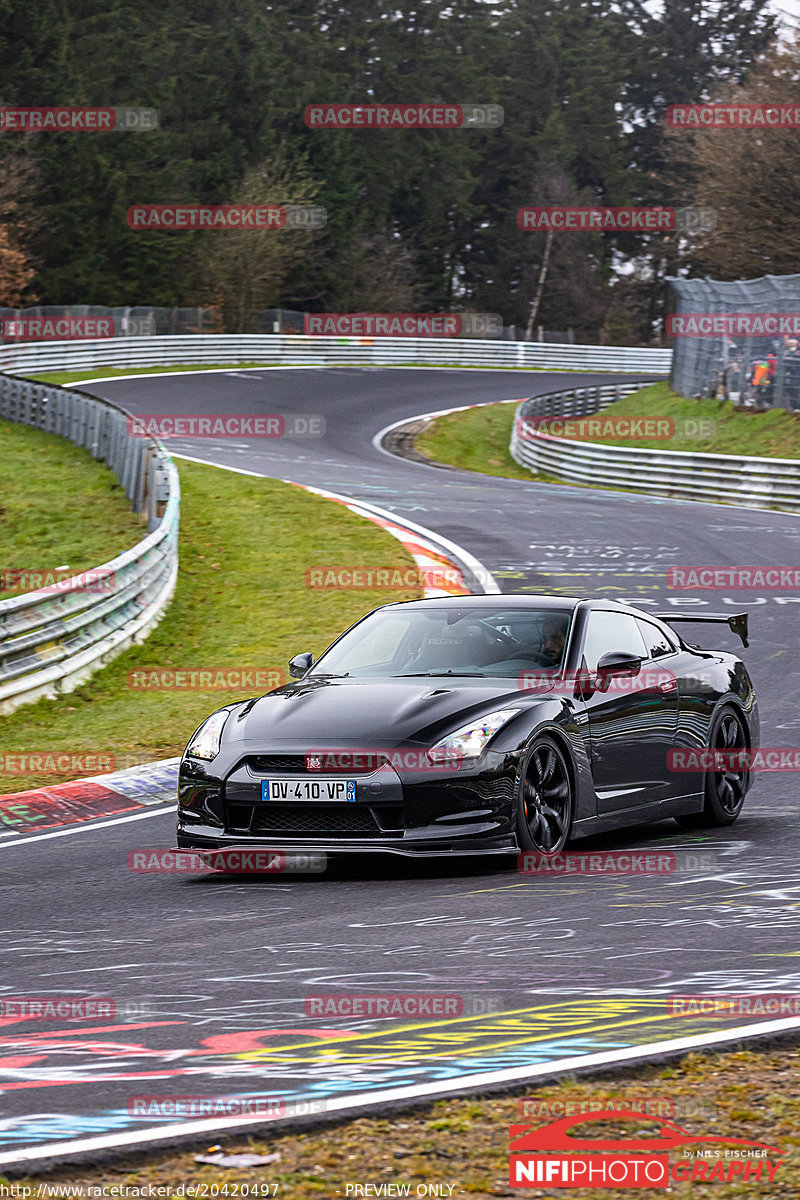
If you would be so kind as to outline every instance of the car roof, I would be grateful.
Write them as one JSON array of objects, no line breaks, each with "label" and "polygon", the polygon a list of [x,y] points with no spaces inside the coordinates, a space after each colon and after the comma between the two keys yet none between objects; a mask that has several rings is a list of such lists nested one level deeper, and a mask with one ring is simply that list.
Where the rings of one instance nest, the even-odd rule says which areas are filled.
[{"label": "car roof", "polygon": [[449,608],[494,607],[500,609],[517,608],[521,610],[549,608],[573,610],[580,605],[606,610],[617,610],[643,616],[649,615],[624,602],[612,599],[594,599],[589,597],[557,596],[544,594],[524,595],[512,594],[484,594],[460,596],[441,596],[405,601],[399,601],[380,606],[382,608],[429,607],[433,606]]},{"label": "car roof", "polygon": [[380,606],[372,611],[383,611],[388,609],[423,608],[435,607],[464,609],[489,607],[499,610],[516,610],[520,611],[550,609],[573,613],[580,605],[585,609],[623,612],[649,621],[679,640],[679,636],[660,618],[651,613],[618,600],[611,599],[569,596],[539,595],[484,594],[461,596],[443,596],[405,601],[399,601]]}]

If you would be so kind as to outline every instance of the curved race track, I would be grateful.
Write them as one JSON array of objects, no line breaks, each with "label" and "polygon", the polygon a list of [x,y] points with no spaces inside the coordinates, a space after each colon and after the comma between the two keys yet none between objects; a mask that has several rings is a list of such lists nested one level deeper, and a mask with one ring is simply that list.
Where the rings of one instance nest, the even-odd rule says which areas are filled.
[{"label": "curved race track", "polygon": [[[710,1024],[668,1016],[665,998],[676,993],[800,991],[796,951],[800,896],[800,805],[795,774],[760,776],[735,827],[713,834],[690,834],[671,823],[585,843],[594,847],[681,847],[714,855],[713,869],[663,877],[521,877],[501,861],[417,865],[391,860],[341,865],[325,877],[227,879],[130,874],[125,867],[129,848],[173,845],[173,815],[168,808],[0,842],[5,994],[50,993],[113,996],[118,1006],[146,1002],[150,1006],[104,1022],[6,1022],[0,1030],[0,1172],[19,1166],[26,1151],[48,1158],[78,1151],[87,1137],[97,1148],[187,1133],[167,1117],[145,1119],[132,1113],[132,1096],[254,1094],[323,1101],[334,1114],[355,1103],[380,1108],[422,1083],[430,1095],[514,1082],[580,1056],[625,1057],[656,1041],[707,1033]],[[553,390],[601,377],[448,370],[262,369],[112,380],[87,387],[137,412],[324,414],[328,431],[322,440],[169,443],[176,454],[296,481],[371,502],[459,544],[489,568],[504,592],[553,591],[624,598],[646,607],[670,606],[664,573],[672,564],[796,564],[800,547],[800,523],[790,515],[492,478],[394,459],[371,444],[378,430],[419,413]],[[744,656],[760,694],[763,745],[798,745],[800,666],[796,635],[798,594],[695,594],[707,611],[750,607],[752,640]],[[383,991],[460,993],[468,1017],[402,1024],[367,1019],[315,1021],[304,1014],[303,997],[310,992]]]}]

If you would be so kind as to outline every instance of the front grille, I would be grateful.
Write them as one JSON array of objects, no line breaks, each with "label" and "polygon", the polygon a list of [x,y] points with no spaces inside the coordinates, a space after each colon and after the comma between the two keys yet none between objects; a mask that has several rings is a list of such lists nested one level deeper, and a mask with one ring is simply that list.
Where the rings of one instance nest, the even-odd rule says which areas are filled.
[{"label": "front grille", "polygon": [[386,760],[385,756],[375,753],[341,750],[335,751],[321,751],[313,756],[320,759],[320,767],[309,770],[306,765],[306,756],[302,754],[272,754],[251,756],[247,758],[246,765],[254,774],[262,774],[286,772],[316,775],[330,773],[357,775],[373,773]]},{"label": "front grille", "polygon": [[302,834],[312,837],[329,835],[346,836],[380,836],[381,832],[369,808],[352,805],[340,808],[306,805],[288,805],[276,803],[268,803],[257,807],[253,815],[251,830],[253,834]]},{"label": "front grille", "polygon": [[247,767],[252,771],[259,774],[271,772],[298,772],[305,773],[305,762],[304,755],[264,755],[262,756],[251,756],[246,761]]}]

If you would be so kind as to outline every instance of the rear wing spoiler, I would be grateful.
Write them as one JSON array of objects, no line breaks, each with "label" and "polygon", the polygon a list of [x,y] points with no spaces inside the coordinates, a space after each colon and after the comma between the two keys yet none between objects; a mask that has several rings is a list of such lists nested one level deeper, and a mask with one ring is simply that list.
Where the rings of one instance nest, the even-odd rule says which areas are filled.
[{"label": "rear wing spoiler", "polygon": [[723,614],[675,613],[655,613],[654,616],[668,624],[685,623],[706,623],[727,624],[732,631],[740,637],[744,647],[749,646],[748,635],[748,613]]}]

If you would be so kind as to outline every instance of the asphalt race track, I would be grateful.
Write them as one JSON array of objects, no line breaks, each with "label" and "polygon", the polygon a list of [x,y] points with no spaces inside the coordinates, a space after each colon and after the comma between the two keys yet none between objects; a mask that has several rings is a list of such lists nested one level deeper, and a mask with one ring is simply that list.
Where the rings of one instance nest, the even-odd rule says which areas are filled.
[{"label": "asphalt race track", "polygon": [[[800,992],[800,806],[794,773],[761,774],[736,826],[709,834],[684,831],[672,823],[581,843],[581,848],[670,848],[710,855],[714,866],[663,877],[521,876],[502,859],[418,864],[383,859],[338,865],[324,876],[228,878],[129,873],[125,864],[131,848],[172,846],[174,817],[168,808],[0,841],[5,995],[46,994],[112,997],[117,1007],[113,1018],[76,1022],[0,1019],[0,1174],[37,1151],[49,1160],[91,1138],[97,1147],[176,1139],[199,1127],[167,1115],[143,1116],[137,1096],[266,1096],[334,1113],[385,1106],[407,1094],[437,1095],[518,1083],[570,1060],[652,1054],[652,1042],[725,1034],[726,1022],[669,1015],[667,997],[712,992]],[[450,370],[262,369],[112,380],[83,387],[138,412],[323,414],[328,432],[321,439],[170,442],[176,454],[307,484],[371,503],[457,543],[488,568],[504,592],[606,595],[657,609],[692,599],[700,611],[751,610],[751,646],[743,654],[760,696],[763,746],[800,746],[800,663],[796,632],[800,594],[670,593],[665,571],[676,564],[794,565],[800,553],[800,523],[792,515],[486,477],[399,460],[374,447],[372,437],[392,423],[439,409],[512,398],[616,377]],[[463,997],[464,1013],[456,1018],[405,1021],[309,1018],[303,1002],[309,993],[439,992]],[[734,650],[739,642],[724,629],[719,644]]]}]

